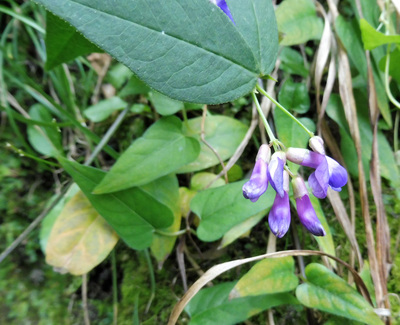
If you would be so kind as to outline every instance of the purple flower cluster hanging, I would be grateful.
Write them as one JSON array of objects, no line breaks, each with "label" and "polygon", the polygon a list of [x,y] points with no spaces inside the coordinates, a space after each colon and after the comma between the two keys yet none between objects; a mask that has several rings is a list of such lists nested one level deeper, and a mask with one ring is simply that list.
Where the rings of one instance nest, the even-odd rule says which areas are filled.
[{"label": "purple flower cluster hanging", "polygon": [[[304,166],[316,169],[309,177],[308,182],[313,194],[318,198],[325,198],[329,187],[336,191],[341,191],[341,189],[347,182],[347,171],[338,163],[333,159],[325,155],[324,144],[322,138],[315,136],[310,139],[309,143],[313,151],[297,148],[289,148],[285,151],[276,151],[271,157],[271,150],[269,146],[264,144],[260,148],[256,160],[255,166],[249,181],[244,184],[243,189],[243,196],[255,203],[261,195],[267,190],[269,182],[276,192],[276,196],[272,207],[269,214],[268,220],[271,231],[279,238],[283,237],[289,229],[291,218],[290,214],[289,189],[289,173],[285,170],[286,160]],[[292,183],[294,197],[299,218],[301,222],[307,230],[316,236],[325,236],[325,231],[316,214],[309,197],[308,191],[303,179],[299,176],[293,176]]]}]

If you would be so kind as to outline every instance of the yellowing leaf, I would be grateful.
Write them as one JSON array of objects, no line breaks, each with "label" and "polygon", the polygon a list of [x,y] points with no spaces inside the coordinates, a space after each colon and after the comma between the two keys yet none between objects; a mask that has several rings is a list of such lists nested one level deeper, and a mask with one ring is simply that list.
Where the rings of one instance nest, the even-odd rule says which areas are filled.
[{"label": "yellowing leaf", "polygon": [[55,223],[50,234],[46,249],[46,262],[51,265],[57,268],[62,272],[68,272],[74,275],[81,275],[87,273],[104,260],[114,247],[118,240],[118,236],[103,218],[98,214],[84,194],[80,191],[67,203]]},{"label": "yellowing leaf", "polygon": [[244,275],[238,282],[232,290],[230,294],[230,298],[234,298],[267,294],[272,294],[290,291],[294,289],[298,284],[298,279],[294,273],[294,259],[290,256],[285,257],[265,259],[259,262],[252,267],[249,272]]}]

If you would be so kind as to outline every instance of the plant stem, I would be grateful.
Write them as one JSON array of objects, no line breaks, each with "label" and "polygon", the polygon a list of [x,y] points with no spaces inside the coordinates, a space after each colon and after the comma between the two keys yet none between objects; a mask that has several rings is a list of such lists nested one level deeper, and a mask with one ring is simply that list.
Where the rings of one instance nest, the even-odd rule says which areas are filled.
[{"label": "plant stem", "polygon": [[252,92],[252,94],[253,100],[255,104],[260,117],[261,117],[263,123],[267,132],[269,139],[270,137],[270,143],[271,141],[273,145],[276,150],[276,143],[277,139],[276,139],[264,114],[259,103],[256,95],[255,92]]},{"label": "plant stem", "polygon": [[148,265],[150,277],[150,283],[151,295],[148,302],[146,307],[145,312],[147,314],[150,308],[152,302],[155,296],[156,287],[156,283],[155,278],[154,271],[150,255],[148,249],[145,249],[144,252],[145,258]]},{"label": "plant stem", "polygon": [[261,94],[265,96],[270,100],[280,109],[288,116],[293,120],[301,127],[302,127],[307,134],[311,137],[315,136],[314,135],[314,133],[312,132],[294,116],[285,108],[278,102],[265,91],[262,87],[257,84],[256,87],[256,88]]}]

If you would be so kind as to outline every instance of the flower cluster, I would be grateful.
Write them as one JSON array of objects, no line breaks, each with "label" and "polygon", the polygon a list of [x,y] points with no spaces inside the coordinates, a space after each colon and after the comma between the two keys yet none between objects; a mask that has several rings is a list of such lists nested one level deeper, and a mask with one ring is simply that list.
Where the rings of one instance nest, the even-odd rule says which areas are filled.
[{"label": "flower cluster", "polygon": [[[283,237],[289,229],[291,218],[290,214],[289,189],[289,174],[285,169],[286,160],[304,166],[316,169],[309,177],[308,182],[313,194],[318,198],[325,198],[329,187],[336,191],[340,191],[343,186],[347,183],[347,171],[338,163],[333,159],[325,155],[324,144],[322,138],[315,136],[310,139],[309,144],[313,151],[297,148],[289,148],[285,151],[276,151],[271,157],[271,152],[270,147],[264,144],[260,148],[256,160],[255,166],[249,181],[244,184],[243,189],[243,196],[255,203],[259,198],[267,189],[269,182],[276,192],[276,196],[272,207],[269,214],[268,220],[271,231],[279,238]],[[293,176],[292,183],[294,197],[299,218],[306,229],[316,236],[325,236],[325,231],[319,220],[311,203],[306,185],[300,176]]]}]

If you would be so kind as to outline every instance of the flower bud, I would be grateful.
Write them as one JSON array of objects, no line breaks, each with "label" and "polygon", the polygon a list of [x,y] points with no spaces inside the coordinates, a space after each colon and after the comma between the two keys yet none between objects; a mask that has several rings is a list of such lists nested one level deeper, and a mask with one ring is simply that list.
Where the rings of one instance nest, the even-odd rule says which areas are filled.
[{"label": "flower bud", "polygon": [[309,141],[309,145],[312,149],[313,151],[323,155],[325,155],[324,142],[322,138],[318,136],[313,136]]},{"label": "flower bud", "polygon": [[308,191],[305,184],[303,179],[300,177],[295,177],[292,182],[294,194],[296,201],[296,206],[300,221],[307,230],[316,236],[325,236],[325,231],[322,225],[317,216],[309,198]]},{"label": "flower bud", "polygon": [[283,182],[283,178],[284,166],[286,162],[286,154],[282,151],[277,151],[272,155],[271,160],[269,164],[269,171],[268,169],[269,176],[269,180],[271,184],[271,185],[280,196],[282,199],[284,195]]},{"label": "flower bud", "polygon": [[269,226],[272,232],[276,237],[280,238],[284,236],[288,230],[290,225],[291,218],[290,213],[290,205],[288,193],[289,189],[289,175],[285,170],[283,173],[283,182],[284,194],[282,197],[277,193],[272,207],[269,214],[268,219]]}]

